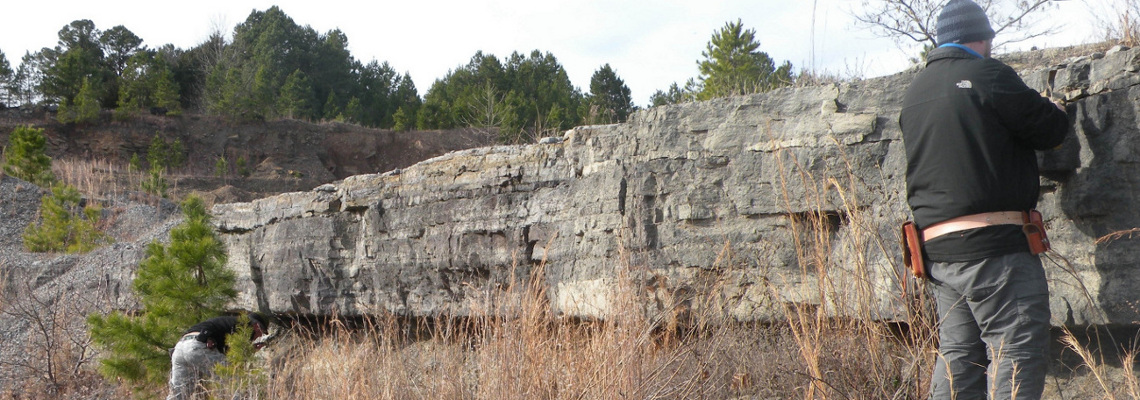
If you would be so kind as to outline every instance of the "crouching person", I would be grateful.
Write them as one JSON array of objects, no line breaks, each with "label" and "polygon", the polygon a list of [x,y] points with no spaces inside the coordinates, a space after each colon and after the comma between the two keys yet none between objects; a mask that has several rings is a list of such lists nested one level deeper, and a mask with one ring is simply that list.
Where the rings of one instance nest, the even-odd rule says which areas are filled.
[{"label": "crouching person", "polygon": [[[190,327],[174,347],[171,360],[172,364],[169,383],[169,394],[166,400],[179,400],[190,399],[197,390],[201,380],[211,374],[215,365],[226,361],[226,336],[238,331],[240,318],[233,316],[222,316],[203,321]],[[256,313],[249,313],[248,322],[252,332],[250,340],[255,341],[266,333],[268,326],[265,317]]]}]

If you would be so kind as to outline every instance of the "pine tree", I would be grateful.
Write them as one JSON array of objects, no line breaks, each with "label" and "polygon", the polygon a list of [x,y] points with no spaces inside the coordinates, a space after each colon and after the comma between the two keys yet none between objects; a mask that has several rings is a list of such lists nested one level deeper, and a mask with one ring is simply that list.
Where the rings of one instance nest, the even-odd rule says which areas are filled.
[{"label": "pine tree", "polygon": [[768,54],[758,51],[760,44],[755,39],[755,29],[743,29],[743,23],[739,20],[734,23],[728,23],[714,34],[702,55],[705,59],[698,62],[701,78],[702,89],[697,96],[701,100],[734,95],[757,93],[788,85],[792,80],[791,64],[787,62],[777,68]]},{"label": "pine tree", "polygon": [[14,104],[13,99],[15,96],[14,90],[15,76],[10,64],[2,50],[0,52],[0,107],[3,107]]},{"label": "pine tree", "polygon": [[216,159],[214,172],[215,176],[220,178],[224,178],[228,175],[229,169],[227,160],[223,154]]},{"label": "pine tree", "polygon": [[170,368],[170,359],[166,349],[174,346],[183,330],[197,322],[220,315],[226,305],[236,297],[233,272],[225,268],[226,254],[209,221],[209,216],[202,201],[196,197],[190,197],[181,204],[185,220],[171,231],[171,239],[168,247],[156,241],[148,246],[145,259],[140,263],[136,277],[132,285],[142,305],[141,311],[133,315],[116,312],[106,316],[95,314],[88,317],[92,340],[98,346],[108,351],[101,361],[100,370],[108,379],[123,379],[144,390],[162,388]]},{"label": "pine tree", "polygon": [[65,251],[69,253],[86,253],[107,240],[107,236],[96,228],[102,209],[95,206],[82,206],[81,197],[77,189],[69,185],[52,186],[52,196],[44,196],[41,200],[40,219],[38,224],[34,222],[27,227],[23,236],[25,248],[32,252],[54,252]]},{"label": "pine tree", "polygon": [[650,96],[650,102],[652,106],[657,106],[682,103],[687,100],[691,100],[694,98],[694,94],[684,90],[675,82],[670,85],[670,86],[667,92],[666,91],[658,90]]},{"label": "pine tree", "polygon": [[137,172],[141,170],[141,165],[140,160],[137,153],[134,153],[129,160],[128,167],[128,172]]},{"label": "pine tree", "polygon": [[167,147],[167,155],[168,167],[175,169],[181,168],[185,164],[186,158],[184,146],[179,138],[175,138]]},{"label": "pine tree", "polygon": [[596,117],[590,122],[603,123],[624,122],[633,111],[634,107],[630,90],[616,74],[609,64],[605,64],[591,77],[590,86],[590,104],[594,112],[590,115]]},{"label": "pine tree", "polygon": [[164,170],[162,167],[152,166],[149,171],[147,177],[140,183],[140,189],[145,192],[153,195],[165,198],[167,195],[167,190],[169,186],[164,175]]},{"label": "pine tree", "polygon": [[174,79],[174,75],[170,70],[163,65],[154,73],[152,95],[153,106],[165,110],[165,115],[172,116],[176,116],[182,113],[178,86]]},{"label": "pine tree", "polygon": [[408,106],[401,106],[393,116],[394,123],[392,129],[395,131],[406,131],[415,126],[415,117],[414,112],[407,112]]},{"label": "pine tree", "polygon": [[30,126],[20,126],[13,130],[9,137],[9,143],[4,150],[3,171],[9,175],[43,186],[49,186],[56,180],[51,168],[51,159],[45,154],[46,146],[46,138],[43,133],[43,129],[37,129]]},{"label": "pine tree", "polygon": [[310,120],[312,117],[312,95],[313,89],[310,80],[304,72],[298,69],[287,77],[284,84],[281,89],[281,94],[278,100],[277,108],[286,118],[295,119]]},{"label": "pine tree", "polygon": [[257,398],[264,397],[265,393],[260,392],[255,396],[248,390],[264,388],[269,376],[263,367],[263,363],[255,356],[257,349],[249,338],[252,336],[253,330],[249,324],[250,319],[248,314],[243,314],[238,317],[238,321],[235,331],[227,336],[227,343],[226,362],[215,365],[214,369],[216,379],[211,382],[212,393],[217,393],[219,398]]},{"label": "pine tree", "polygon": [[73,102],[68,102],[66,99],[60,104],[57,116],[57,120],[61,123],[67,123],[88,124],[98,121],[99,113],[101,109],[99,95],[101,91],[97,82],[88,78],[84,78],[80,91],[75,97]]},{"label": "pine tree", "polygon": [[359,124],[361,120],[361,116],[363,115],[363,108],[360,99],[356,97],[352,97],[347,104],[344,110],[342,119],[346,122],[357,124]]},{"label": "pine tree", "polygon": [[168,166],[168,162],[169,158],[168,153],[168,144],[156,133],[148,148],[146,157],[151,169],[157,168],[164,169]]},{"label": "pine tree", "polygon": [[130,57],[125,63],[125,67],[120,71],[118,103],[114,113],[115,120],[123,121],[135,116],[148,100],[150,96],[150,90],[146,81],[148,71],[153,67],[153,60],[147,52],[139,52]]},{"label": "pine tree", "polygon": [[341,117],[342,111],[339,105],[339,101],[335,93],[330,91],[327,99],[323,108],[324,112],[324,120],[336,120]]}]

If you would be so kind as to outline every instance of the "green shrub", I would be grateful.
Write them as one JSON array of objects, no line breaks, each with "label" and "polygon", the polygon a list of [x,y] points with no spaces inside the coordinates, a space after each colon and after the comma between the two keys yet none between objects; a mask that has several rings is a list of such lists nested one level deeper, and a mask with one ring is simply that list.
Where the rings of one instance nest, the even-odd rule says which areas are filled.
[{"label": "green shrub", "polygon": [[44,187],[49,186],[55,181],[55,177],[51,170],[51,159],[45,154],[46,146],[46,138],[43,133],[43,129],[37,129],[30,126],[17,127],[9,136],[9,142],[4,151],[3,171],[11,176],[31,182]]},{"label": "green shrub", "polygon": [[221,178],[225,177],[228,172],[228,163],[224,155],[217,157],[215,164],[215,176]]},{"label": "green shrub", "polygon": [[109,238],[96,228],[102,209],[96,206],[81,207],[81,198],[78,190],[68,184],[52,187],[52,195],[43,197],[41,201],[40,218],[39,223],[34,222],[27,227],[23,236],[25,248],[33,252],[52,252],[85,253],[106,242]]},{"label": "green shrub", "polygon": [[147,177],[141,183],[141,190],[147,193],[165,198],[167,195],[168,184],[165,178],[164,169],[160,166],[152,166]]},{"label": "green shrub", "polygon": [[215,364],[214,371],[216,379],[212,382],[213,386],[213,393],[219,393],[221,398],[265,398],[266,394],[264,388],[270,378],[262,364],[255,356],[257,350],[250,338],[252,334],[248,314],[243,314],[238,317],[238,322],[236,330],[227,336],[226,341],[228,348],[226,355],[226,363]]},{"label": "green shrub", "polygon": [[152,170],[156,167],[165,168],[169,166],[169,145],[156,132],[148,148],[146,157],[148,161],[149,166]]},{"label": "green shrub", "polygon": [[131,155],[128,166],[128,172],[137,172],[141,170],[141,163],[137,153]]},{"label": "green shrub", "polygon": [[248,166],[247,160],[243,157],[239,156],[239,157],[236,161],[237,172],[239,176],[247,178],[251,175],[251,171]]}]

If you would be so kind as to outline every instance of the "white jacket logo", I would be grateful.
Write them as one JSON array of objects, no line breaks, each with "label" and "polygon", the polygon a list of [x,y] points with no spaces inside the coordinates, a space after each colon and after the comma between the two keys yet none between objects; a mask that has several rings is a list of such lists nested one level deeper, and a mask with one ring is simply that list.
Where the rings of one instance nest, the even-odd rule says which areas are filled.
[{"label": "white jacket logo", "polygon": [[968,89],[972,88],[972,82],[968,80],[962,80],[956,84],[957,87],[963,89]]}]

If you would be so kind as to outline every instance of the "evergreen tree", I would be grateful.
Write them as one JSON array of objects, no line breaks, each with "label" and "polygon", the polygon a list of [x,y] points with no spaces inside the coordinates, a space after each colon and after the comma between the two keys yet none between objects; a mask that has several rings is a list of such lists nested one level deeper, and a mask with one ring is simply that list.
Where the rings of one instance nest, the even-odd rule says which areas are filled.
[{"label": "evergreen tree", "polygon": [[99,42],[104,53],[106,63],[113,73],[117,76],[122,76],[123,72],[127,67],[128,60],[132,58],[137,53],[144,50],[142,44],[143,40],[122,25],[119,25],[101,33],[99,37]]},{"label": "evergreen tree", "polygon": [[226,253],[209,222],[209,216],[202,201],[196,197],[190,197],[181,204],[185,220],[172,230],[169,247],[156,241],[151,243],[146,250],[146,258],[140,264],[132,286],[142,305],[141,311],[134,316],[116,311],[106,316],[94,314],[88,317],[92,341],[98,346],[108,351],[105,358],[100,361],[100,371],[109,379],[122,379],[154,394],[165,384],[170,368],[170,358],[166,350],[175,344],[184,329],[205,319],[220,315],[224,308],[236,295],[233,272],[225,268]]},{"label": "evergreen tree", "polygon": [[260,66],[256,71],[253,82],[252,96],[244,100],[248,111],[247,117],[259,120],[263,120],[276,117],[278,114],[275,101],[278,85],[276,84],[277,76],[276,72],[265,66]]},{"label": "evergreen tree", "polygon": [[[417,113],[423,102],[412,79],[406,71],[403,76],[399,78],[396,84],[396,91],[394,95],[394,106],[397,111],[404,109],[405,119],[413,123],[404,125],[405,129],[409,129],[414,126],[415,114]],[[395,114],[393,114],[393,125],[396,121]]]},{"label": "evergreen tree", "polygon": [[46,58],[42,52],[32,53],[27,51],[22,58],[19,66],[16,71],[9,89],[11,94],[14,98],[15,103],[19,105],[30,104],[41,99],[39,88],[42,84],[43,78],[43,69],[42,65],[46,62]]},{"label": "evergreen tree", "polygon": [[[515,52],[502,63],[493,56],[477,52],[467,65],[453,71],[433,84],[426,95],[422,108],[417,114],[417,125],[422,129],[446,129],[461,126],[474,126],[486,123],[485,117],[488,104],[498,103],[502,111],[496,118],[502,141],[517,142],[530,137],[568,128],[580,122],[578,111],[583,97],[578,89],[572,86],[564,69],[550,53],[542,53],[536,50],[527,57]],[[495,91],[489,96],[487,92],[488,86]]]},{"label": "evergreen tree", "polygon": [[259,391],[256,395],[249,390],[264,388],[268,378],[267,370],[264,364],[256,355],[257,349],[249,338],[253,335],[249,314],[243,314],[238,317],[235,331],[227,336],[227,343],[226,362],[215,365],[214,370],[216,379],[209,383],[212,394],[217,393],[219,398],[255,398],[264,397],[265,393]]},{"label": "evergreen tree", "polygon": [[[287,77],[295,71],[301,70],[313,80],[316,96],[326,96],[333,91],[326,88],[324,77],[336,73],[342,73],[349,77],[348,84],[352,84],[352,64],[338,71],[324,71],[319,68],[330,61],[321,58],[321,38],[312,28],[300,26],[275,6],[265,11],[253,11],[243,23],[234,28],[234,43],[223,48],[206,83],[206,94],[207,108],[213,112],[242,119],[257,119],[274,118],[283,114],[278,108],[277,96]],[[351,93],[352,87],[338,88],[338,95]]]},{"label": "evergreen tree", "polygon": [[51,168],[51,159],[46,154],[46,138],[42,129],[33,128],[29,126],[21,126],[14,129],[9,136],[9,143],[4,149],[4,156],[3,169],[6,174],[43,186],[49,186],[56,180]]},{"label": "evergreen tree", "polygon": [[167,147],[167,166],[172,169],[176,169],[180,168],[185,164],[186,158],[184,146],[179,138],[175,138]]},{"label": "evergreen tree", "polygon": [[392,129],[396,131],[406,131],[415,126],[415,116],[414,112],[407,112],[408,107],[404,106],[399,108],[393,117],[394,123]]},{"label": "evergreen tree", "polygon": [[159,166],[151,166],[147,176],[140,184],[140,188],[143,192],[164,198],[167,196],[168,184],[165,178],[165,169]]},{"label": "evergreen tree", "polygon": [[[401,77],[389,64],[372,61],[360,71],[358,92],[357,96],[360,101],[361,113],[357,118],[359,124],[367,126],[390,127],[393,123],[393,116],[400,104],[397,92]],[[350,111],[349,115],[353,115]]]},{"label": "evergreen tree", "polygon": [[57,114],[57,120],[61,123],[66,123],[89,124],[99,121],[99,114],[101,110],[100,101],[98,97],[101,92],[98,82],[89,78],[84,78],[80,91],[75,97],[73,103],[65,99],[60,105]]},{"label": "evergreen tree", "polygon": [[359,124],[361,120],[361,116],[363,115],[363,108],[360,99],[352,97],[347,104],[343,113],[343,118],[338,118],[346,122]]},{"label": "evergreen tree", "polygon": [[106,236],[96,228],[102,209],[95,206],[82,206],[80,194],[75,188],[69,185],[52,186],[52,195],[42,197],[39,223],[34,223],[28,226],[23,236],[25,249],[32,252],[54,252],[65,251],[69,253],[86,253],[107,240]]},{"label": "evergreen tree", "polygon": [[650,98],[650,102],[652,106],[658,106],[672,104],[678,104],[686,100],[692,98],[692,94],[682,90],[675,81],[669,87],[668,91],[657,90]]},{"label": "evergreen tree", "polygon": [[151,88],[148,82],[148,75],[154,67],[153,58],[147,52],[141,52],[133,55],[126,61],[120,77],[118,104],[115,113],[116,119],[123,120],[136,114],[143,107],[150,104]]},{"label": "evergreen tree", "polygon": [[244,156],[240,156],[235,160],[235,165],[238,175],[244,178],[247,178],[252,174],[248,167],[248,164]]},{"label": "evergreen tree", "polygon": [[592,109],[590,115],[596,117],[590,122],[603,123],[624,122],[635,108],[632,99],[630,90],[607,63],[605,65],[595,72],[591,78],[589,103]]},{"label": "evergreen tree", "polygon": [[791,64],[786,62],[778,68],[766,53],[758,51],[760,44],[755,39],[755,29],[743,29],[743,23],[739,20],[734,23],[728,23],[714,34],[702,56],[706,58],[698,62],[702,87],[697,98],[704,100],[720,97],[761,92],[788,85],[792,82]]},{"label": "evergreen tree", "polygon": [[338,120],[342,115],[342,109],[339,104],[340,104],[335,92],[330,92],[322,109],[323,109],[325,113],[323,117],[326,120]]},{"label": "evergreen tree", "polygon": [[325,102],[321,110],[315,115],[322,116],[326,119],[333,120],[342,112],[347,100],[353,96],[361,96],[361,91],[368,91],[360,86],[366,85],[367,78],[360,75],[367,73],[368,68],[362,67],[360,62],[354,59],[348,49],[348,38],[341,30],[333,30],[317,38],[311,48],[312,59],[308,61],[305,71],[313,79],[314,99],[336,99],[332,102]]},{"label": "evergreen tree", "polygon": [[302,71],[298,69],[287,77],[281,91],[277,106],[278,110],[287,118],[294,119],[311,120],[313,111],[313,89],[310,81],[307,75]]},{"label": "evergreen tree", "polygon": [[11,68],[10,64],[3,51],[0,51],[0,108],[14,104],[13,99],[15,95],[14,90],[14,72]]},{"label": "evergreen tree", "polygon": [[507,101],[513,108],[512,113],[516,118],[509,118],[505,121],[502,134],[508,142],[519,142],[530,136],[542,136],[568,129],[580,122],[577,112],[582,96],[578,89],[572,86],[565,70],[551,53],[541,53],[535,49],[528,58],[514,52],[505,66],[511,83],[511,91],[517,95],[518,102]]},{"label": "evergreen tree", "polygon": [[214,172],[215,176],[220,178],[224,178],[228,175],[229,169],[228,162],[223,154],[216,159]]},{"label": "evergreen tree", "polygon": [[46,49],[42,51],[39,67],[42,73],[42,80],[39,85],[40,92],[48,99],[62,103],[77,104],[76,98],[86,84],[90,90],[99,90],[91,95],[100,102],[96,107],[102,107],[104,101],[113,100],[106,103],[110,108],[117,105],[117,90],[109,94],[101,91],[111,86],[103,83],[113,80],[115,73],[105,66],[104,54],[98,39],[100,33],[91,20],[76,20],[59,30],[59,44],[53,49]]},{"label": "evergreen tree", "polygon": [[154,169],[164,169],[168,167],[170,158],[169,153],[169,147],[166,141],[156,132],[148,148],[146,157],[148,162],[149,168]]},{"label": "evergreen tree", "polygon": [[165,110],[165,115],[175,116],[181,115],[182,111],[178,84],[174,81],[174,75],[172,71],[164,65],[160,65],[148,81],[152,82],[152,106]]}]

